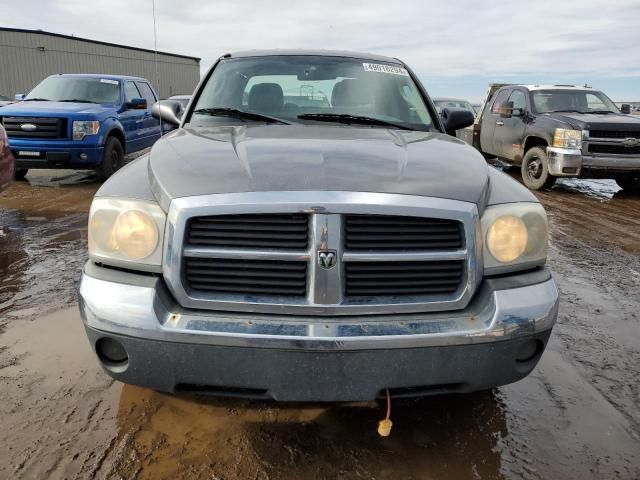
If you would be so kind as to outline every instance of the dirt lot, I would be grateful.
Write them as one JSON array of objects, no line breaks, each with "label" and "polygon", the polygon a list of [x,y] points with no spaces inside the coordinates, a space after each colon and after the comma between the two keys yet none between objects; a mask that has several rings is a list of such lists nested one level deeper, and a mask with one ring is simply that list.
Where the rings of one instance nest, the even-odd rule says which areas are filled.
[{"label": "dirt lot", "polygon": [[0,478],[98,478],[317,479],[332,478],[419,479],[514,478],[543,479],[640,479],[640,197],[624,197],[612,181],[565,181],[539,196],[549,211],[552,230],[550,264],[562,292],[561,313],[549,348],[534,373],[522,382],[487,393],[393,402],[393,436],[383,440],[376,435],[376,423],[385,412],[380,404],[318,405],[285,405],[253,401],[171,396],[116,383],[99,369],[84,335],[75,302],[77,279],[85,258],[87,209],[98,184],[85,173],[38,171],[0,196]]}]

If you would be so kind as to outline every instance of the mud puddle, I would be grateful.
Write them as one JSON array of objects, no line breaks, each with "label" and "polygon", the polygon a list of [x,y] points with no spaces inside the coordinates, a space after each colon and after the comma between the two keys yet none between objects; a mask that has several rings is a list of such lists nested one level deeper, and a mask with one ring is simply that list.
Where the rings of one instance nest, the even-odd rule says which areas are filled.
[{"label": "mud puddle", "polygon": [[57,173],[18,183],[0,197],[0,314],[0,434],[0,478],[248,479],[352,478],[399,479],[549,479],[640,479],[640,282],[640,198],[619,195],[612,184],[563,183],[538,196],[549,211],[551,230],[550,266],[562,292],[561,314],[549,347],[533,374],[523,381],[490,392],[393,402],[391,438],[378,438],[375,425],[385,412],[381,404],[298,405],[189,396],[171,396],[114,382],[99,369],[85,337],[75,303],[75,287],[86,249],[86,211],[98,185],[87,174]]}]

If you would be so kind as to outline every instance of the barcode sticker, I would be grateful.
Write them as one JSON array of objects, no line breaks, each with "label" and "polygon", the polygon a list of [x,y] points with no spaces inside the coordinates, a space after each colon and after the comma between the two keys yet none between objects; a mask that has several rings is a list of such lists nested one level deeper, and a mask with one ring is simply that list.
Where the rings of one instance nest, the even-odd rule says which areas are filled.
[{"label": "barcode sticker", "polygon": [[363,63],[364,70],[368,72],[372,72],[392,74],[396,75],[409,76],[408,71],[404,68],[396,66],[384,64]]},{"label": "barcode sticker", "polygon": [[103,83],[118,85],[118,81],[110,79],[101,79],[100,82]]}]

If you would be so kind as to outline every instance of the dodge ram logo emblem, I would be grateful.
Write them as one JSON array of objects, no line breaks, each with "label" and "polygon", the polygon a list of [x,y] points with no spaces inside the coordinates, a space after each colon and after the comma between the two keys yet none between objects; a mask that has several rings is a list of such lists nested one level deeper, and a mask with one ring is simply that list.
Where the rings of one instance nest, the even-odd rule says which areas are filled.
[{"label": "dodge ram logo emblem", "polygon": [[318,263],[321,268],[329,269],[336,265],[337,259],[337,251],[333,250],[318,251]]},{"label": "dodge ram logo emblem", "polygon": [[21,130],[25,131],[30,132],[37,130],[38,127],[35,125],[30,123],[26,123],[20,125]]},{"label": "dodge ram logo emblem", "polygon": [[639,144],[640,146],[640,139],[632,138],[627,138],[622,142],[625,147],[629,147],[629,148],[638,146]]}]

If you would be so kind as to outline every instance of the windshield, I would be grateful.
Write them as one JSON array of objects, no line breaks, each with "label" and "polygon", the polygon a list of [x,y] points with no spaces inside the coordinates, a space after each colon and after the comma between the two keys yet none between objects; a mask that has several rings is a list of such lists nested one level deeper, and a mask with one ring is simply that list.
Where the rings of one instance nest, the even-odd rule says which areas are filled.
[{"label": "windshield", "polygon": [[[193,120],[202,120],[211,114],[206,109],[229,108],[271,116],[292,123],[319,123],[332,120],[321,115],[367,117],[417,130],[429,130],[432,126],[432,120],[417,87],[405,69],[396,64],[374,63],[364,59],[322,56],[267,56],[222,60],[216,68],[204,88],[195,106]],[[219,113],[212,121],[227,123],[233,120]]]},{"label": "windshield", "polygon": [[601,92],[589,90],[588,91],[576,90],[542,90],[533,92],[533,102],[534,110],[538,113],[548,113],[558,111],[562,111],[586,113],[619,113],[618,107],[605,95]]},{"label": "windshield", "polygon": [[474,108],[469,102],[462,100],[434,100],[435,107],[439,114],[441,114],[444,108],[449,108],[462,109],[467,110],[475,114],[476,113]]},{"label": "windshield", "polygon": [[91,78],[57,76],[47,78],[39,84],[26,96],[25,100],[69,101],[105,104],[116,104],[120,103],[120,95],[119,82],[111,79]]}]

